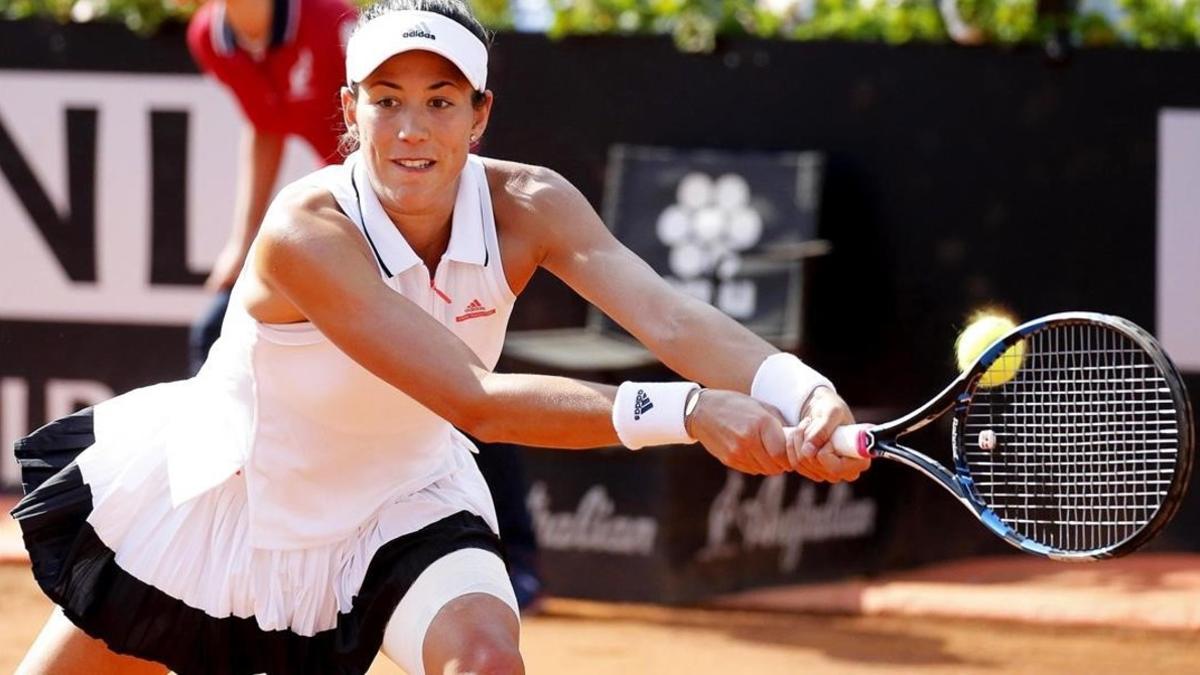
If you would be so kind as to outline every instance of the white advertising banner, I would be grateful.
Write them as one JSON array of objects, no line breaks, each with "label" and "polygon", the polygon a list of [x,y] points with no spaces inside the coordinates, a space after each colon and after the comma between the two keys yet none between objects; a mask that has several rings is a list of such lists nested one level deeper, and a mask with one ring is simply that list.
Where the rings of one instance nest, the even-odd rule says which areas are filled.
[{"label": "white advertising banner", "polygon": [[[231,228],[242,120],[233,98],[217,84],[199,75],[0,70],[0,447],[5,448],[41,424],[126,390],[176,371],[167,364],[186,361],[182,328],[196,320],[212,299],[200,286]],[[278,185],[302,176],[318,164],[305,144],[290,140]],[[0,489],[15,485],[17,474],[13,453],[0,451]]]},{"label": "white advertising banner", "polygon": [[1200,109],[1164,109],[1159,115],[1159,164],[1157,267],[1157,335],[1171,357],[1180,369],[1187,371],[1200,371]]},{"label": "white advertising banner", "polygon": [[[205,274],[216,256],[231,226],[241,119],[234,101],[216,84],[201,76],[30,71],[0,71],[0,120],[16,153],[4,159],[4,179],[0,181],[0,320],[186,325],[195,319],[207,303],[207,294],[196,284],[156,283],[152,277],[152,210],[179,209],[184,231],[180,273]],[[71,252],[85,263],[73,276],[30,207],[45,196],[62,227],[94,226],[94,233],[79,240],[95,250]],[[71,215],[70,175],[92,176],[93,218],[83,224]],[[286,155],[280,185],[313,169],[317,162],[305,145],[292,141]],[[172,138],[160,148],[152,147],[166,135],[153,131],[156,118],[187,128],[185,139]],[[153,190],[155,170],[181,177],[182,194]],[[81,139],[94,145],[94,153],[68,147]],[[94,169],[70,164],[94,161]]]}]

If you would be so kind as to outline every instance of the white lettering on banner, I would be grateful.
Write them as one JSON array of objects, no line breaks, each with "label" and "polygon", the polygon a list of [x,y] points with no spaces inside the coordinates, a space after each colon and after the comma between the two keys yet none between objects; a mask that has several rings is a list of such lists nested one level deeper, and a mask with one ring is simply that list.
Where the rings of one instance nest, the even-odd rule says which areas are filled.
[{"label": "white lettering on banner", "polygon": [[653,551],[658,525],[655,517],[614,515],[615,505],[603,485],[594,485],[585,492],[574,512],[552,512],[547,485],[543,482],[537,482],[531,486],[526,500],[536,531],[539,546],[548,549],[649,556]]},{"label": "white lettering on banner", "polygon": [[732,556],[749,549],[781,548],[779,568],[783,572],[792,572],[798,567],[804,543],[866,537],[875,530],[876,505],[872,499],[853,499],[850,487],[843,483],[831,485],[824,505],[816,505],[816,487],[811,482],[802,484],[791,506],[784,507],[785,475],[764,478],[755,496],[742,500],[746,480],[743,474],[729,470],[725,485],[710,506],[708,517],[708,536],[706,545],[697,555],[703,561]]},{"label": "white lettering on banner", "polygon": [[[95,251],[82,251],[84,262],[95,261],[94,280],[73,281],[27,208],[28,195],[19,195],[14,176],[6,173],[0,181],[0,300],[0,319],[138,324],[188,325],[209,301],[200,286],[151,283],[152,245],[152,115],[182,113],[186,129],[186,166],[177,167],[186,178],[186,194],[172,197],[186,201],[186,267],[199,274],[209,269],[230,230],[237,172],[237,148],[243,122],[231,98],[215,84],[197,75],[94,74],[0,70],[0,123],[16,147],[17,160],[28,165],[35,187],[26,175],[23,188],[45,194],[59,215],[69,214],[68,173],[84,153],[68,146],[68,111],[85,111],[84,137],[91,139],[93,120],[95,141],[94,201]],[[316,165],[311,153],[292,142],[281,175],[286,181],[304,174]]]},{"label": "white lettering on banner", "polygon": [[1164,109],[1159,116],[1157,271],[1157,334],[1174,361],[1181,369],[1200,372],[1200,290],[1200,207],[1200,110]]},{"label": "white lettering on banner", "polygon": [[28,409],[29,385],[23,378],[0,378],[0,443],[3,443],[3,449],[0,453],[0,489],[19,485],[19,472],[12,448],[18,439],[28,434]]}]

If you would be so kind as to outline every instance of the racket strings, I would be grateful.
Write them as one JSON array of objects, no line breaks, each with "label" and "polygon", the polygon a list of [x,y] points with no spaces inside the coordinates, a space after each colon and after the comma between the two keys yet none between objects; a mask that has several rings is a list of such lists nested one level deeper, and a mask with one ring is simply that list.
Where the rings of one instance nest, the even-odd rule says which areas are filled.
[{"label": "racket strings", "polygon": [[1097,324],[1075,323],[1052,325],[1027,337],[1023,359],[1013,349],[1001,356],[1001,367],[1017,374],[1002,386],[975,389],[965,415],[962,458],[977,495],[1012,529],[1025,537],[1064,551],[1096,551],[1119,545],[1149,523],[1167,498],[1175,473],[1181,433],[1171,387],[1151,356],[1132,339],[1114,328]]}]

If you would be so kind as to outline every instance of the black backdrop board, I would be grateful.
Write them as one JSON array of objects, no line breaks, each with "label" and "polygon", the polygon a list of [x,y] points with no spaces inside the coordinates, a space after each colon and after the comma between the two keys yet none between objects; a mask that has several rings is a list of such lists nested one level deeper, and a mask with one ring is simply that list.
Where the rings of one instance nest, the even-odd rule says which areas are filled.
[{"label": "black backdrop board", "polygon": [[[579,38],[548,44],[539,38],[501,35],[497,43],[493,83],[498,97],[484,152],[555,167],[599,205],[607,150],[612,143],[759,150],[820,150],[825,158],[819,236],[833,242],[833,254],[811,264],[803,355],[831,376],[852,404],[907,411],[937,393],[954,375],[952,343],[967,314],[980,304],[1002,303],[1026,318],[1068,309],[1114,312],[1154,331],[1158,119],[1163,107],[1200,108],[1200,52],[1157,52],[1117,49],[1079,51],[1065,67],[1048,63],[1039,49],[961,48],[951,46],[725,41],[712,56],[679,54],[665,38]],[[900,467],[881,467],[901,512],[879,553],[885,566],[910,565],[954,556],[1008,551],[941,490]],[[560,284],[542,274],[531,286],[531,299],[514,314],[514,325],[536,327],[582,323],[583,304]],[[1200,490],[1193,488],[1190,500],[1152,548],[1200,550]],[[927,433],[915,445],[939,459],[949,460],[948,433]]]},{"label": "black backdrop board", "polygon": [[[834,242],[833,256],[816,264],[808,349],[861,404],[915,402],[940,388],[952,368],[951,341],[967,310],[982,301],[1001,301],[1029,317],[1067,308],[1110,311],[1154,327],[1155,148],[1157,115],[1162,106],[1200,106],[1200,88],[1194,80],[1200,54],[1109,50],[1078,52],[1068,67],[1047,67],[1039,51],[916,46],[758,42],[729,42],[713,56],[682,55],[668,41],[581,39],[554,44],[554,58],[546,58],[540,40],[501,35],[496,61],[497,102],[485,151],[554,166],[595,200],[601,195],[605,152],[612,141],[668,146],[767,149],[820,149],[827,157],[820,234]],[[863,331],[863,311],[870,311],[870,326],[885,332]],[[866,373],[889,375],[882,389]],[[574,302],[565,294],[552,303],[560,307]]]},{"label": "black backdrop board", "polygon": [[878,476],[870,476],[853,485],[819,486],[794,476],[753,477],[727,470],[694,445],[650,448],[634,453],[618,448],[583,454],[530,450],[525,453],[530,484],[528,503],[538,537],[546,584],[555,594],[629,601],[690,602],[718,593],[773,583],[822,580],[881,570],[884,559],[877,555],[893,528],[888,520],[895,511],[879,500],[894,498],[896,491],[881,489]]},{"label": "black backdrop board", "polygon": [[[1026,317],[1067,309],[1113,312],[1154,330],[1157,125],[1163,107],[1200,108],[1200,52],[1078,51],[1067,66],[1048,65],[1039,50],[745,41],[722,42],[714,55],[681,55],[666,38],[586,38],[554,42],[535,36],[501,34],[497,39],[489,81],[498,96],[482,153],[552,167],[576,184],[595,206],[601,202],[610,149],[614,144],[769,151],[819,150],[825,159],[819,233],[833,244],[833,254],[811,264],[804,355],[829,375],[853,404],[906,411],[933,395],[952,377],[951,343],[968,310],[983,302],[1002,302]],[[0,315],[0,424],[7,429],[41,424],[50,380],[89,380],[115,392],[183,373],[185,333],[181,323],[75,322]],[[0,73],[194,73],[178,26],[147,42],[113,25],[62,26],[39,22],[0,22]],[[878,519],[866,571],[964,554],[1005,550],[940,489],[899,467],[881,467],[860,488],[876,499]],[[593,472],[611,477],[614,513],[669,508],[629,488],[632,473],[615,470],[627,456],[617,452],[590,457],[530,451],[531,462],[583,462],[545,475],[551,511],[573,511],[588,487],[572,477]],[[586,305],[548,275],[538,275],[517,307],[513,329],[583,325]],[[1200,491],[1196,491],[1157,547],[1200,551]],[[160,147],[201,151],[171,110],[162,110],[150,124]],[[165,261],[178,259],[180,225],[167,219],[151,253]],[[948,452],[948,435],[929,433],[913,444],[942,459]],[[88,114],[50,106],[45,114],[68,118],[80,134],[94,126]],[[694,502],[686,512],[667,516],[695,537]],[[815,546],[806,550],[802,571],[826,569]],[[62,255],[82,275],[90,254],[63,250]],[[38,294],[37,286],[5,283],[0,294]],[[160,286],[195,287],[198,277],[151,280]],[[1,193],[14,182],[11,155],[4,158]],[[698,468],[678,468],[682,472],[718,470],[711,461],[692,456]],[[15,126],[3,113],[10,101],[0,97],[0,124],[8,134]],[[23,149],[44,139],[17,138]],[[668,476],[661,467],[646,469],[648,476]],[[59,403],[74,390],[57,387]]]},{"label": "black backdrop board", "polygon": [[714,594],[773,584],[822,581],[871,574],[963,556],[1009,554],[1013,549],[989,533],[954,498],[908,468],[884,462],[853,484],[817,485],[794,476],[767,478],[746,476],[727,470],[697,447],[670,447],[631,452],[617,448],[584,454],[528,449],[524,454],[530,485],[528,504],[538,538],[546,587],[558,595],[629,601],[692,602]]}]

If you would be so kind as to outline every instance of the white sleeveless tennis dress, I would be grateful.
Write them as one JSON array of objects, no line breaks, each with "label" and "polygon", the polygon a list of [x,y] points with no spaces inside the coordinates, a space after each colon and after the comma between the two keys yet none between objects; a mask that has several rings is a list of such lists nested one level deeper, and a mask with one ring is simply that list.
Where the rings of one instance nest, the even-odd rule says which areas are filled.
[{"label": "white sleeveless tennis dress", "polygon": [[[89,560],[31,550],[36,570],[40,557],[57,590],[46,590],[89,633],[100,632],[75,592],[87,570],[115,564],[121,597],[146,595],[147,613],[169,614],[195,631],[221,634],[192,657],[170,654],[178,669],[230,659],[228,672],[254,672],[265,663],[271,672],[362,672],[357,665],[344,667],[340,654],[374,655],[382,635],[383,622],[427,559],[468,546],[496,550],[497,524],[489,492],[471,456],[472,444],[446,421],[358,365],[310,324],[260,324],[246,313],[236,285],[222,333],[202,371],[193,379],[141,388],[97,406],[90,420],[65,418],[26,438],[23,465],[33,466],[51,455],[41,448],[89,443],[65,469],[36,487],[15,510],[29,541],[63,525],[38,518],[72,495],[76,518],[87,519]],[[514,298],[504,275],[483,161],[470,155],[460,181],[448,248],[435,271],[428,270],[381,208],[360,158],[352,154],[343,165],[324,168],[298,182],[330,191],[343,212],[361,228],[387,285],[427,312],[468,345],[489,369],[497,363]],[[180,638],[140,639],[137,624],[104,638],[119,650],[164,659],[155,644]],[[383,560],[419,560],[394,583],[378,581]],[[284,656],[244,658],[239,651],[262,650],[261,636]],[[385,597],[382,610],[362,595],[369,571],[372,597]],[[438,541],[431,554],[419,537]]]}]

